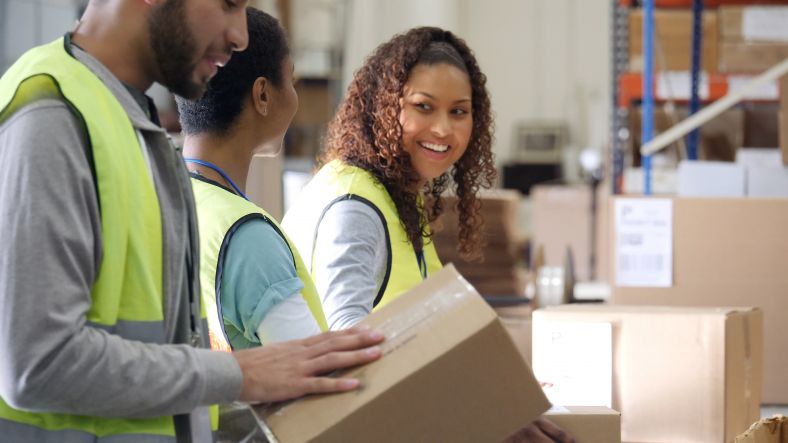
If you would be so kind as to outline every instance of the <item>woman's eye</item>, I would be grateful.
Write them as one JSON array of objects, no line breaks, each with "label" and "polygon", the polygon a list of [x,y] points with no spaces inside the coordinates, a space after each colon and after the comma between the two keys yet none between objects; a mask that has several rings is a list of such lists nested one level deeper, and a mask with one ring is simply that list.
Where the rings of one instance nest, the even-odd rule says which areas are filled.
[{"label": "woman's eye", "polygon": [[424,103],[415,103],[414,105],[417,109],[426,111],[431,109],[431,108],[428,104]]},{"label": "woman's eye", "polygon": [[458,108],[454,108],[456,109],[452,110],[452,114],[457,115],[465,115],[469,113],[466,109]]}]

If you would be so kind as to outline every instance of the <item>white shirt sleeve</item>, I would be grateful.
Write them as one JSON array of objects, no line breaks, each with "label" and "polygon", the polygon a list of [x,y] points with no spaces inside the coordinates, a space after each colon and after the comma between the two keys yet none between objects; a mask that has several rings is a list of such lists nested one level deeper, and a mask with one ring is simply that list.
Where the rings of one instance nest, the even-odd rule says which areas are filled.
[{"label": "white shirt sleeve", "polygon": [[386,272],[388,253],[385,228],[381,219],[375,210],[363,202],[352,200],[343,200],[332,205],[326,212],[319,226],[314,248],[313,275],[316,287],[321,298],[329,329],[338,330],[349,328],[363,319],[370,313]]},{"label": "white shirt sleeve", "polygon": [[300,339],[321,333],[320,327],[314,318],[306,302],[300,293],[296,293],[273,306],[258,326],[257,335],[263,345],[284,341]]}]

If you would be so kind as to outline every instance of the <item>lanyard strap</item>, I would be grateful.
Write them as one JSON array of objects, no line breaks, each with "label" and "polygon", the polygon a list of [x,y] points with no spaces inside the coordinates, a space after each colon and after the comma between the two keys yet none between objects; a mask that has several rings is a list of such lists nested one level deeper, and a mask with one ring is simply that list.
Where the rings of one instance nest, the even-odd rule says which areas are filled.
[{"label": "lanyard strap", "polygon": [[426,260],[423,249],[422,250],[415,253],[418,265],[423,279],[427,279],[427,267]]},{"label": "lanyard strap", "polygon": [[242,192],[230,178],[222,169],[215,165],[207,161],[202,160],[194,158],[183,158],[187,162],[198,164],[209,168],[218,173],[233,189],[237,194],[243,198],[248,201],[248,197]]}]

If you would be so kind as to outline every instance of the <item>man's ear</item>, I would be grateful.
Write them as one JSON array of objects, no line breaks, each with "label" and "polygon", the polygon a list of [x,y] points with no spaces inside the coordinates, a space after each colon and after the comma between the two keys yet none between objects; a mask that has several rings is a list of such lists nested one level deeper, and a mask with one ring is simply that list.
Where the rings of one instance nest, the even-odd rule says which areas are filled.
[{"label": "man's ear", "polygon": [[268,115],[270,103],[270,83],[266,77],[258,77],[255,81],[252,88],[252,100],[254,108],[258,113],[264,117]]}]

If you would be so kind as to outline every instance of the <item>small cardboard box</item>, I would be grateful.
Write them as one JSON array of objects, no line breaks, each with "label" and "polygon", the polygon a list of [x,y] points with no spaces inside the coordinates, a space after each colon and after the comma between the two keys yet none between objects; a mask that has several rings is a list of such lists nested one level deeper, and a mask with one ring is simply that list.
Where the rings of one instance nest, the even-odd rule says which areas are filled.
[{"label": "small cardboard box", "polygon": [[[762,313],[756,308],[684,308],[604,305],[562,305],[538,310],[533,313],[533,365],[538,379],[548,384],[545,390],[555,404],[608,405],[621,412],[621,437],[623,441],[662,443],[697,441],[727,443],[759,418],[762,362]],[[597,333],[605,325],[608,331],[605,344]],[[599,392],[598,386],[613,386],[608,392]],[[588,398],[595,390],[600,394],[597,398]]]},{"label": "small cardboard box", "polygon": [[[757,306],[764,312],[764,381],[763,402],[769,404],[788,404],[788,325],[784,318],[788,310],[788,273],[785,265],[788,261],[788,198],[672,198],[672,281],[669,287],[644,287],[611,285],[611,302],[616,304],[686,306]],[[617,282],[620,269],[616,242],[618,238],[615,220],[615,204],[609,206],[610,216],[610,243],[611,282]]]},{"label": "small cardboard box", "polygon": [[731,162],[701,161],[683,160],[679,163],[677,177],[677,189],[679,197],[744,197],[746,193],[746,174],[744,166]]},{"label": "small cardboard box", "polygon": [[583,443],[621,443],[621,414],[609,408],[601,406],[554,406],[543,416],[572,435],[576,441]]},{"label": "small cardboard box", "polygon": [[[657,70],[678,71],[689,71],[691,67],[692,29],[692,13],[689,9],[681,10],[662,9],[654,11],[655,42],[659,43],[665,56],[666,66],[659,66],[659,59],[655,56],[654,64]],[[716,72],[718,56],[717,14],[713,12],[704,12],[703,19],[702,54],[701,59],[703,72]],[[629,16],[629,43],[630,71],[642,71],[643,63],[642,46],[643,13],[641,9],[632,9]]]},{"label": "small cardboard box", "polygon": [[765,418],[753,424],[747,431],[736,437],[735,443],[788,443],[788,418],[784,416],[775,416],[771,418]]},{"label": "small cardboard box", "polygon": [[538,417],[549,405],[539,385],[494,312],[478,294],[456,271],[451,264],[421,284],[367,317],[363,322],[385,333],[387,340],[382,344],[384,355],[380,360],[340,374],[362,380],[363,388],[349,393],[306,397],[291,403],[255,408],[276,440],[283,442],[327,442],[478,441],[500,441]]}]

